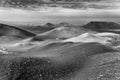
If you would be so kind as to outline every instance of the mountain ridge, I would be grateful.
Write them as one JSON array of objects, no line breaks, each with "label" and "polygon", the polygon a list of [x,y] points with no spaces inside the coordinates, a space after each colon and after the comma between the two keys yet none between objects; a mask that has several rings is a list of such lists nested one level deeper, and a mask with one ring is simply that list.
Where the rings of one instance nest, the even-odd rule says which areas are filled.
[{"label": "mountain ridge", "polygon": [[[82,26],[81,27],[95,31],[100,32],[109,32],[120,33],[120,31],[115,31],[113,30],[120,29],[120,24],[113,22],[99,21],[90,21],[90,22]],[[111,31],[110,32],[110,30],[111,30]]]},{"label": "mountain ridge", "polygon": [[12,38],[23,39],[35,36],[36,35],[32,33],[22,29],[18,28],[14,26],[10,26],[5,24],[0,24],[0,36],[3,41],[5,41],[3,40],[8,38],[9,40],[9,38],[12,39]]}]

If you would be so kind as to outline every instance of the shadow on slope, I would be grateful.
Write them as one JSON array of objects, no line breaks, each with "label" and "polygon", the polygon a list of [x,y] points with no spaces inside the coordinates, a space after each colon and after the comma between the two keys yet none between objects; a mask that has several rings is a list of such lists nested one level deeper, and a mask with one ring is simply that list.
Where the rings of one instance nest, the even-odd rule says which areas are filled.
[{"label": "shadow on slope", "polygon": [[77,26],[61,26],[57,27],[49,31],[39,34],[32,39],[34,40],[38,40],[38,41],[42,39],[65,39],[77,36],[84,33],[89,32],[93,32],[93,33],[96,31],[92,31],[82,28],[81,28]]},{"label": "shadow on slope", "polygon": [[114,22],[110,22],[96,21],[92,21],[87,24],[81,27],[88,29],[99,32],[109,32],[120,33],[120,24],[118,24]]},{"label": "shadow on slope", "polygon": [[[44,58],[36,56],[35,58],[35,55],[37,54],[32,53],[34,54],[33,56],[29,55],[24,56],[20,54],[10,54],[6,55],[2,54],[0,56],[0,74],[1,80],[62,80],[60,79],[67,80],[76,80],[76,75],[81,73],[81,69],[82,71],[86,65],[87,60],[86,58],[90,56],[99,54],[107,52],[113,52],[114,50],[103,45],[96,43],[89,43],[85,44],[78,45],[69,48],[64,51],[64,52],[61,56],[45,57]],[[79,79],[81,79],[80,77]],[[84,78],[83,80],[85,80]]]},{"label": "shadow on slope", "polygon": [[19,40],[31,37],[35,36],[36,35],[32,33],[19,28],[12,26],[11,26],[4,24],[0,24],[0,42],[11,42],[17,40]]},{"label": "shadow on slope", "polygon": [[55,25],[51,23],[47,23],[47,24],[39,26],[31,25],[22,25],[18,26],[21,27],[21,28],[29,31],[35,34],[43,33],[44,32],[54,29],[55,27],[54,28]]}]

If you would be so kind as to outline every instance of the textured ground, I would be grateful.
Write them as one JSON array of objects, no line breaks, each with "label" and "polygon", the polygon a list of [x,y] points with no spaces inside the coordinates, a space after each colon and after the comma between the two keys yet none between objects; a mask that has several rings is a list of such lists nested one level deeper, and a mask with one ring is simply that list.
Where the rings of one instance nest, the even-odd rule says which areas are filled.
[{"label": "textured ground", "polygon": [[[59,56],[49,57],[38,57],[26,55],[14,54],[1,54],[0,57],[0,76],[1,76],[0,80],[118,80],[116,79],[110,79],[113,78],[117,78],[114,72],[119,73],[119,52],[117,53],[113,53],[114,50],[113,50],[102,45],[97,43],[89,43],[87,44],[81,44],[81,47],[75,46],[74,49],[72,47],[65,51],[64,52],[64,53]],[[70,49],[75,50],[69,52]],[[105,53],[107,52],[113,52],[111,53]],[[109,78],[107,79],[102,79],[104,78]],[[79,50],[80,48],[80,52]]]}]

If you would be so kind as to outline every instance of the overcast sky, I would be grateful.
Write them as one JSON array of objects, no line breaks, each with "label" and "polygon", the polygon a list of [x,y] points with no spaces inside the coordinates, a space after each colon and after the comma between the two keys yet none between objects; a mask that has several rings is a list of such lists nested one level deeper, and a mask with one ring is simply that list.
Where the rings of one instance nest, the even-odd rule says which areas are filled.
[{"label": "overcast sky", "polygon": [[102,21],[106,20],[111,21],[120,21],[120,9],[116,8],[118,9],[91,9],[83,10],[67,9],[62,8],[50,9],[45,10],[43,9],[44,10],[34,11],[25,10],[17,9],[2,9],[1,7],[0,12],[0,20],[3,21],[7,22],[11,22],[15,24],[20,23],[27,24],[25,23],[30,24],[44,24],[49,22],[56,23],[63,22],[67,22],[75,24],[79,24],[82,20],[83,22],[85,21],[102,20]]},{"label": "overcast sky", "polygon": [[44,24],[48,22],[56,23],[63,22],[68,22],[77,24],[78,23],[82,21],[84,22],[85,21],[99,20],[114,21],[120,22],[120,2],[111,1],[109,2],[91,3],[88,3],[89,7],[86,9],[72,9],[58,8],[54,8],[50,9],[52,8],[44,9],[37,9],[36,11],[24,10],[20,9],[16,9],[10,8],[12,9],[6,8],[0,8],[0,21],[7,22],[11,22],[17,24],[21,23],[28,24]]}]

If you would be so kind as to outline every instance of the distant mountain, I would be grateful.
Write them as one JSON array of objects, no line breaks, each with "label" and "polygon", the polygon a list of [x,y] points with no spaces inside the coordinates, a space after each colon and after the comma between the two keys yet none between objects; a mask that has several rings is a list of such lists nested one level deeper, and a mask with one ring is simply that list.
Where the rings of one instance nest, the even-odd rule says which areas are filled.
[{"label": "distant mountain", "polygon": [[51,28],[55,27],[55,24],[49,23],[45,23],[47,24],[43,25],[43,27],[49,27],[47,28],[51,27]]},{"label": "distant mountain", "polygon": [[42,33],[53,29],[55,28],[54,25],[55,24],[49,23],[48,23],[44,25],[37,25],[39,26],[31,25],[19,26],[21,28],[27,30],[36,34]]},{"label": "distant mountain", "polygon": [[76,27],[76,26],[69,23],[63,22],[62,23],[56,24],[55,23],[55,27]]},{"label": "distant mountain", "polygon": [[[50,43],[48,44],[43,46],[39,45],[29,48],[25,49],[20,51],[20,50],[17,51],[16,49],[16,52],[21,53],[28,55],[32,55],[45,56],[43,57],[48,56],[54,56],[58,57],[56,56],[60,55],[58,56],[63,55],[63,58],[67,53],[68,55],[68,56],[72,54],[76,54],[79,55],[77,54],[83,55],[81,54],[83,50],[83,54],[85,49],[86,51],[86,48],[90,50],[91,51],[92,51],[92,52],[88,52],[91,54],[92,54],[93,51],[93,54],[94,54],[94,51],[100,53],[98,52],[102,53],[102,51],[108,51],[106,52],[113,51],[114,51],[112,48],[104,46],[104,45],[97,43],[93,42],[89,43],[79,43],[65,42],[52,42],[54,43]],[[91,48],[90,46],[91,44]],[[62,53],[64,54],[61,54]],[[62,56],[61,57],[62,59]],[[67,56],[66,57],[67,59]]]},{"label": "distant mountain", "polygon": [[51,23],[47,23],[43,25],[19,25],[18,27],[22,28],[23,29],[27,30],[36,34],[38,34],[49,31],[55,28],[64,27],[75,27],[75,25],[72,25],[68,23],[62,22],[63,23],[55,24]]},{"label": "distant mountain", "polygon": [[67,23],[63,23],[55,25],[55,28],[49,31],[42,33],[39,34],[32,39],[39,40],[40,39],[41,41],[41,37],[43,39],[64,39],[74,37],[87,32],[91,32],[92,31],[82,28],[81,28],[77,26],[72,25]]},{"label": "distant mountain", "polygon": [[92,21],[87,24],[81,27],[95,31],[102,32],[113,32],[120,33],[120,31],[115,31],[113,30],[120,29],[120,24],[119,24],[112,22],[108,22],[96,21]]},{"label": "distant mountain", "polygon": [[12,26],[11,26],[4,24],[0,24],[0,36],[12,36],[20,38],[23,38],[32,37],[36,35],[32,33],[22,29]]}]

